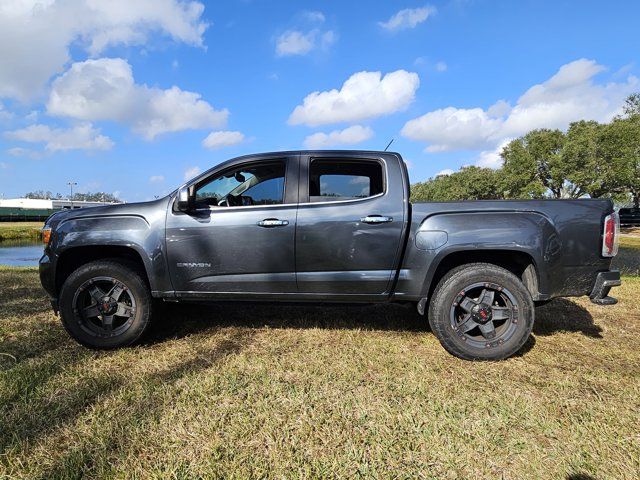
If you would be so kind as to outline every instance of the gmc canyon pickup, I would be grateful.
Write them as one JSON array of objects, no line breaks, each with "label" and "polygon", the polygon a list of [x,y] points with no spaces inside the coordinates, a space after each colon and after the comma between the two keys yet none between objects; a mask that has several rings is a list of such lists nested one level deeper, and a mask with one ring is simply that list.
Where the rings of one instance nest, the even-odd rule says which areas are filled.
[{"label": "gmc canyon pickup", "polygon": [[610,199],[411,203],[407,167],[398,153],[369,151],[297,151],[249,155],[229,160],[203,173],[164,198],[149,202],[63,211],[50,216],[44,228],[45,249],[39,265],[41,281],[68,332],[80,343],[91,348],[114,348],[132,344],[141,337],[151,322],[153,308],[161,301],[254,300],[316,302],[399,302],[415,304],[420,315],[426,313],[432,330],[447,351],[464,359],[498,360],[512,355],[524,345],[532,330],[536,305],[556,297],[589,295],[595,303],[610,304],[617,301],[608,295],[611,287],[620,285],[620,273],[609,268],[617,249],[619,221]]}]

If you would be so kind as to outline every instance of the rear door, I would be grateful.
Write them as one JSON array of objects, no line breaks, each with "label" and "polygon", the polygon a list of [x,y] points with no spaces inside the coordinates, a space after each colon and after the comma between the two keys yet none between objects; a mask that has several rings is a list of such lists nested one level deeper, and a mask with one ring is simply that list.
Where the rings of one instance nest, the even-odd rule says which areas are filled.
[{"label": "rear door", "polygon": [[296,231],[296,264],[298,291],[302,293],[374,297],[388,293],[399,261],[405,220],[403,184],[399,165],[382,157],[359,155],[337,155],[329,153],[321,153],[314,155],[302,155],[299,192],[300,198]]},{"label": "rear door", "polygon": [[207,297],[214,296],[262,296],[266,294],[288,294],[296,292],[294,245],[297,195],[298,156],[258,158],[232,163],[195,183],[196,208],[188,213],[170,211],[167,218],[167,248],[170,273],[174,288],[181,296]]}]

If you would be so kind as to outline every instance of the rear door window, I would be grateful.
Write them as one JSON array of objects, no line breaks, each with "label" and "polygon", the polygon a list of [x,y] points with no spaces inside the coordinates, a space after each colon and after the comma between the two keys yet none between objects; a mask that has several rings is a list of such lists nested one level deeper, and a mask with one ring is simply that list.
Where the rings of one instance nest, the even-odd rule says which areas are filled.
[{"label": "rear door window", "polygon": [[383,171],[382,165],[376,161],[360,161],[333,159],[317,159],[311,161],[309,179],[309,196],[310,202],[324,202],[340,200],[353,200],[366,198],[380,194],[384,192]]}]

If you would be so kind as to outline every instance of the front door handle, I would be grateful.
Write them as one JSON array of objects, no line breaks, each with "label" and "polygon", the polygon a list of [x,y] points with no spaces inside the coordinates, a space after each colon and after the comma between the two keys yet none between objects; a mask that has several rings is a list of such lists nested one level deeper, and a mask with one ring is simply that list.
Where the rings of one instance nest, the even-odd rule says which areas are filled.
[{"label": "front door handle", "polygon": [[359,219],[364,223],[371,224],[375,224],[388,223],[393,221],[392,217],[377,215],[370,215]]},{"label": "front door handle", "polygon": [[257,225],[263,227],[268,228],[275,227],[286,226],[289,224],[288,220],[282,220],[274,218],[269,218],[261,221],[257,222]]}]

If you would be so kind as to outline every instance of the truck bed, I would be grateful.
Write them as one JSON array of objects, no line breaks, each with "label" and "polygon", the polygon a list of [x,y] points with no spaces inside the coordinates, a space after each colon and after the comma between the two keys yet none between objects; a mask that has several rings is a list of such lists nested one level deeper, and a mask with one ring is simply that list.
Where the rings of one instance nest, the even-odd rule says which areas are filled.
[{"label": "truck bed", "polygon": [[[580,199],[576,200],[540,200],[437,202],[415,203],[411,205],[411,220],[406,254],[399,273],[395,297],[427,297],[429,285],[438,266],[449,256],[462,251],[480,253],[484,251],[501,252],[508,256],[529,258],[535,269],[537,285],[535,300],[544,300],[557,296],[579,296],[589,294],[598,272],[609,270],[611,259],[600,256],[603,218],[614,210],[611,199]],[[446,243],[438,245],[442,240],[446,235]]]}]

